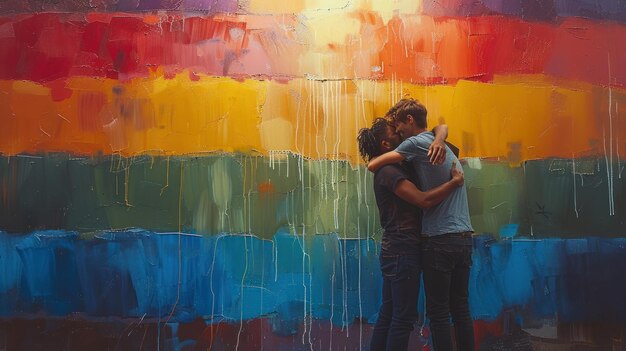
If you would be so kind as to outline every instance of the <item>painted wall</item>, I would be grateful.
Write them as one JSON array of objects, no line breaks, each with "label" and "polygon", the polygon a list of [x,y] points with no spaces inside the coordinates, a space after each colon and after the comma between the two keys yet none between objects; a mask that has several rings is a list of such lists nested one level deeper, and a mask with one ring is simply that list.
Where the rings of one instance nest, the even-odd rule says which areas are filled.
[{"label": "painted wall", "polygon": [[[562,350],[568,346],[601,351],[626,349],[626,188],[622,155],[626,155],[626,45],[626,6],[621,0],[591,1],[577,0],[331,1],[326,0],[42,1],[8,0],[0,3],[0,350],[70,349],[249,350],[366,350],[380,300],[380,231],[371,178],[357,155],[356,133],[405,95],[421,100],[429,108],[429,124],[448,123],[450,140],[461,148],[472,221],[477,232],[471,286],[471,304],[479,350]],[[428,349],[428,329],[422,313],[411,344]]]}]

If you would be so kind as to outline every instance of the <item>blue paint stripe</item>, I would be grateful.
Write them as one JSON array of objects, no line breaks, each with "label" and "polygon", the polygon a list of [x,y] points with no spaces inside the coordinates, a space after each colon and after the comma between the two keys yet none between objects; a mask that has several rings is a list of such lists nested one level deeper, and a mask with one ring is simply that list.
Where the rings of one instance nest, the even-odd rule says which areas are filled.
[{"label": "blue paint stripe", "polygon": [[[80,239],[76,232],[42,231],[17,236],[0,232],[0,317],[39,313],[58,316],[80,311],[88,316],[151,317],[174,321],[188,321],[198,316],[217,321],[239,321],[269,315],[274,332],[290,336],[306,318],[332,320],[335,325],[348,325],[358,318],[375,320],[380,300],[381,281],[378,264],[379,245],[370,239],[343,239],[334,234],[301,237],[280,230],[271,241],[244,234],[224,234],[213,237],[174,233],[157,233],[141,230],[103,232],[91,239]],[[546,239],[539,240],[521,239],[498,241],[489,236],[477,236],[475,240],[474,263],[471,275],[471,308],[475,319],[495,320],[506,310],[517,309],[527,317],[539,318],[559,315],[562,321],[585,321],[624,322],[626,314],[626,284],[622,273],[626,268],[626,238]]]}]

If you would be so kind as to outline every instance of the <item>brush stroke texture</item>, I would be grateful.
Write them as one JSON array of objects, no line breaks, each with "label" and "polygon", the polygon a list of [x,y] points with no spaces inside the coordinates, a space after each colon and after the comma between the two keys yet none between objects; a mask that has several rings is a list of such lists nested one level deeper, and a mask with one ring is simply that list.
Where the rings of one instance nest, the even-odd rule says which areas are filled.
[{"label": "brush stroke texture", "polygon": [[[391,79],[423,84],[453,84],[462,78],[488,82],[496,75],[519,74],[541,74],[598,84],[623,86],[626,82],[626,68],[619,64],[626,56],[626,46],[619,44],[626,41],[626,27],[618,23],[597,21],[580,18],[567,18],[555,23],[528,22],[515,18],[496,16],[457,18],[410,15],[395,16],[387,22],[376,12],[356,11],[352,13],[334,13],[331,22],[294,15],[253,16],[233,15],[218,15],[210,17],[186,17],[182,15],[64,14],[48,13],[0,18],[0,78],[48,82],[75,76],[102,77],[125,80],[135,77],[146,77],[158,67],[166,77],[185,70],[198,74],[238,77],[268,77],[281,80],[309,76],[325,79]],[[345,23],[335,29],[335,33],[324,35],[330,23]]]},{"label": "brush stroke texture", "polygon": [[[183,74],[173,79],[156,77],[123,83],[116,80],[77,77],[59,86],[52,87],[24,81],[0,81],[0,153],[7,155],[62,151],[76,155],[115,154],[131,157],[143,154],[162,155],[196,154],[214,151],[257,153],[270,156],[276,152],[290,152],[314,159],[336,159],[360,162],[354,138],[360,128],[367,126],[374,117],[384,115],[390,105],[402,96],[412,96],[428,105],[430,127],[444,122],[450,125],[450,140],[461,147],[462,157],[501,157],[518,164],[524,160],[551,157],[602,157],[606,154],[626,155],[626,130],[626,119],[620,117],[626,104],[626,90],[557,80],[544,76],[502,76],[491,84],[463,80],[452,86],[424,86],[365,80],[347,81],[316,81],[300,79],[284,83],[262,80],[237,81],[227,78],[200,77],[193,81]],[[58,94],[66,94],[59,100]]]},{"label": "brush stroke texture", "polygon": [[623,1],[617,0],[594,1],[588,0],[489,0],[449,0],[445,1],[423,0],[423,13],[438,16],[478,16],[498,13],[521,17],[528,20],[549,21],[558,21],[559,18],[572,16],[599,19],[613,20],[622,22],[626,21],[626,5]]},{"label": "brush stroke texture", "polygon": [[167,0],[99,0],[95,1],[83,0],[62,0],[58,1],[26,0],[7,0],[0,3],[0,13],[5,14],[27,13],[56,12],[86,13],[93,12],[148,12],[157,10],[170,11],[201,12],[205,14],[228,13],[235,13],[238,9],[238,0],[185,0],[181,1]]},{"label": "brush stroke texture", "polygon": [[[343,239],[334,234],[322,235],[306,238],[281,230],[270,240],[239,234],[223,234],[212,238],[182,233],[157,233],[141,230],[101,232],[92,238],[77,239],[76,233],[59,231],[36,232],[22,236],[15,249],[20,254],[12,256],[7,263],[17,259],[23,266],[19,279],[3,287],[2,295],[16,290],[17,301],[5,308],[4,315],[43,313],[51,315],[65,315],[71,312],[84,312],[87,316],[160,317],[175,322],[188,322],[200,316],[211,316],[218,320],[233,321],[248,320],[275,313],[281,322],[273,327],[276,334],[291,335],[296,332],[288,322],[297,324],[311,320],[331,320],[336,325],[351,325],[355,318],[375,320],[381,283],[378,262],[379,247],[370,239]],[[626,265],[624,238],[549,239],[539,240],[523,239],[496,241],[491,236],[476,236],[470,293],[473,317],[485,320],[496,320],[506,310],[514,308],[530,322],[558,314],[562,323],[601,320],[608,323],[624,323],[626,304],[615,302],[626,293],[626,284],[619,277]],[[12,238],[2,234],[2,245]]]},{"label": "brush stroke texture", "polygon": [[[355,238],[380,235],[377,210],[371,189],[372,175],[361,166],[354,167],[344,161],[315,161],[292,155],[280,160],[246,155],[219,155],[199,157],[138,157],[130,158],[106,157],[101,159],[69,158],[65,155],[0,158],[0,200],[5,210],[0,213],[0,228],[13,232],[26,232],[38,229],[62,229],[86,232],[115,228],[140,227],[154,231],[184,231],[205,235],[215,235],[222,232],[247,232],[270,240],[281,227],[299,228],[309,236],[326,232],[337,232],[343,237]],[[622,161],[607,162],[605,158],[582,158],[578,159],[552,159],[525,161],[521,167],[504,161],[472,159],[465,160],[464,169],[472,222],[476,231],[504,237],[532,236],[539,237],[583,238],[588,236],[625,237],[626,199]],[[214,187],[223,184],[222,177],[214,175],[216,171],[229,176],[231,189],[228,197],[214,193]]]},{"label": "brush stroke texture", "polygon": [[396,11],[402,14],[420,13],[436,16],[462,17],[501,14],[519,17],[526,20],[555,22],[564,17],[579,17],[626,22],[626,6],[621,0],[606,0],[602,1],[582,0],[450,0],[443,1],[425,0],[414,5],[409,1],[396,1],[392,4],[379,4],[362,1],[355,1],[332,3],[321,0],[313,1],[291,1],[287,3],[274,0],[250,0],[246,1],[228,0],[188,0],[184,1],[124,0],[113,1],[109,0],[96,1],[76,0],[63,0],[48,2],[40,1],[8,0],[0,3],[0,13],[5,14],[43,12],[141,12],[157,10],[209,13],[277,14],[337,10],[357,10],[363,8],[369,8],[375,11],[392,13]]}]

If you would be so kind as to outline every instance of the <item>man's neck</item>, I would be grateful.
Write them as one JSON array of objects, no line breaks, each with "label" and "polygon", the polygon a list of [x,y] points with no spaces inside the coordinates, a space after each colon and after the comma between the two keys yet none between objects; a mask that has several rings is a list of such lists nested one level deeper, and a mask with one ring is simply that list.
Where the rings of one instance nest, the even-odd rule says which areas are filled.
[{"label": "man's neck", "polygon": [[418,129],[414,129],[411,136],[415,136],[420,134],[428,130],[421,128]]}]

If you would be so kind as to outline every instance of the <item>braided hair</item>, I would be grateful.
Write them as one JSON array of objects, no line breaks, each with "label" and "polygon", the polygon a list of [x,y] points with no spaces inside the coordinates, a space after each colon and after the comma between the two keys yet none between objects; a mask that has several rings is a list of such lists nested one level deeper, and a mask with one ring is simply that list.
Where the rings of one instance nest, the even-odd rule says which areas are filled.
[{"label": "braided hair", "polygon": [[362,158],[366,161],[368,161],[375,157],[381,155],[381,142],[385,139],[387,128],[389,122],[383,118],[376,118],[373,123],[371,128],[362,128],[359,132],[357,138],[359,148],[359,152]]}]

